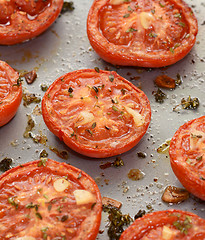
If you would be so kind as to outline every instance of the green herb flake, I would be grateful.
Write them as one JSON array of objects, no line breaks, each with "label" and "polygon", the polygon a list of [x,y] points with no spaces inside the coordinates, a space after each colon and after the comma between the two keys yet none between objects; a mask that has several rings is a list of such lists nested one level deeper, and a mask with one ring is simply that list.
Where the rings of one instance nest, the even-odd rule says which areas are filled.
[{"label": "green herb flake", "polygon": [[80,179],[82,176],[82,172],[81,170],[77,178],[78,179]]},{"label": "green herb flake", "polygon": [[17,80],[16,84],[13,84],[13,86],[15,86],[19,87],[20,86],[22,81],[23,81],[20,76]]},{"label": "green herb flake", "polygon": [[71,92],[69,95],[70,98],[73,98],[73,94]]},{"label": "green herb flake", "polygon": [[129,5],[127,8],[128,11],[133,12],[134,11]]},{"label": "green herb flake", "polygon": [[163,103],[165,98],[166,98],[166,94],[163,92],[162,91],[162,90],[158,88],[158,90],[157,91],[153,91],[152,94],[154,95],[155,99],[156,102]]},{"label": "green herb flake", "polygon": [[201,161],[203,159],[203,155],[200,156],[196,158],[197,161]]},{"label": "green herb flake", "polygon": [[124,15],[123,18],[128,18],[130,15],[130,13],[128,13]]},{"label": "green herb flake", "polygon": [[170,52],[174,54],[174,49],[175,48],[171,47],[169,48]]},{"label": "green herb flake", "polygon": [[46,158],[41,158],[41,159],[38,163],[38,167],[42,167],[41,166],[45,167],[46,165],[46,163],[48,159]]},{"label": "green herb flake", "polygon": [[94,206],[95,208],[96,202],[91,205],[91,210],[93,210]]},{"label": "green herb flake", "polygon": [[173,222],[173,226],[175,226],[179,231],[180,229],[180,232],[186,235],[188,234],[188,230],[192,227],[192,221],[190,216],[186,216],[185,220],[184,221],[180,221],[179,218],[177,221]]},{"label": "green herb flake", "polygon": [[177,18],[181,19],[181,17],[182,17],[180,13],[178,13],[174,14],[174,17]]},{"label": "green herb flake", "polygon": [[97,94],[98,92],[98,88],[95,86],[93,86],[92,88]]},{"label": "green herb flake", "polygon": [[113,104],[112,109],[116,112],[120,110],[114,105]]},{"label": "green herb flake", "polygon": [[97,67],[95,67],[94,69],[98,74],[100,71],[101,70]]},{"label": "green herb flake", "polygon": [[180,22],[178,23],[181,27],[185,27],[186,26],[184,22]]},{"label": "green herb flake", "polygon": [[156,33],[152,32],[151,33],[150,31],[149,36],[155,38],[158,36]]},{"label": "green herb flake", "polygon": [[68,219],[68,215],[65,215],[61,217],[61,222],[64,222]]},{"label": "green herb flake", "polygon": [[96,122],[94,122],[91,127],[94,129],[96,126]]},{"label": "green herb flake", "polygon": [[129,33],[130,32],[134,32],[138,30],[136,29],[135,29],[131,27],[132,28],[127,29],[126,32]]},{"label": "green herb flake", "polygon": [[161,7],[165,7],[165,5],[160,2],[159,3],[159,4]]},{"label": "green herb flake", "polygon": [[41,214],[38,212],[35,213],[35,214],[37,218],[39,218],[41,221],[43,219]]},{"label": "green herb flake", "polygon": [[114,75],[112,74],[109,75],[109,79],[112,83],[114,80]]},{"label": "green herb flake", "polygon": [[8,200],[9,204],[10,204],[16,208],[17,210],[19,205],[16,201],[15,203],[15,198],[18,196],[13,196],[15,197],[9,197]]},{"label": "green herb flake", "polygon": [[39,205],[37,204],[33,204],[32,202],[26,205],[27,210],[28,209],[32,209],[33,208],[37,211],[38,211]]},{"label": "green herb flake", "polygon": [[62,11],[61,9],[61,14],[65,14],[64,13],[69,11],[69,12],[74,10],[75,9],[73,5],[74,5],[72,1],[68,2],[66,0],[63,4]]},{"label": "green herb flake", "polygon": [[154,14],[155,14],[155,9],[151,9],[151,13]]},{"label": "green herb flake", "polygon": [[92,137],[93,133],[90,129],[86,129],[86,130]]}]

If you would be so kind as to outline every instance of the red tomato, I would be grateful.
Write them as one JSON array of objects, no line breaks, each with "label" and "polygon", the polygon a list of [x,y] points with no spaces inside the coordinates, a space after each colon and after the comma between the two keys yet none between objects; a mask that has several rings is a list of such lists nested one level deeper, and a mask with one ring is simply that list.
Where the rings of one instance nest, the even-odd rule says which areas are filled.
[{"label": "red tomato", "polygon": [[81,170],[65,163],[61,163],[48,159],[41,159],[41,160],[30,162],[11,169],[0,176],[0,233],[1,239],[27,239],[31,240],[48,239],[77,239],[94,240],[98,233],[100,224],[102,207],[100,192],[94,180]]},{"label": "red tomato", "polygon": [[180,240],[205,240],[205,220],[196,215],[192,213],[179,210],[167,210],[165,211],[160,211],[147,214],[142,217],[137,219],[134,223],[123,232],[119,240]]},{"label": "red tomato", "polygon": [[42,112],[44,120],[49,129],[72,149],[84,155],[97,158],[110,157],[124,152],[129,150],[138,143],[145,133],[150,122],[151,114],[150,104],[145,94],[128,81],[121,77],[115,72],[101,71],[97,71],[90,69],[68,73],[56,80],[50,87],[45,94],[42,101]]},{"label": "red tomato", "polygon": [[14,117],[21,102],[22,96],[22,87],[19,81],[19,74],[12,68],[6,63],[2,61],[0,61],[0,127],[6,124],[7,123]]},{"label": "red tomato", "polygon": [[184,187],[190,192],[205,201],[205,116],[192,120],[186,123],[178,129],[171,141],[170,146],[170,150],[169,150],[171,165],[174,172],[177,177]]},{"label": "red tomato", "polygon": [[191,9],[181,0],[146,0],[142,1],[134,0],[94,0],[88,15],[87,24],[87,31],[88,37],[93,48],[104,60],[113,64],[122,65],[148,67],[161,67],[173,64],[183,58],[192,48],[195,42],[198,29],[197,21]]},{"label": "red tomato", "polygon": [[35,37],[39,35],[47,29],[55,20],[58,16],[62,8],[63,4],[63,0],[28,0],[30,1],[24,0],[14,0],[10,1],[4,0],[0,2],[0,44],[5,45],[10,45],[19,43],[30,39]]}]

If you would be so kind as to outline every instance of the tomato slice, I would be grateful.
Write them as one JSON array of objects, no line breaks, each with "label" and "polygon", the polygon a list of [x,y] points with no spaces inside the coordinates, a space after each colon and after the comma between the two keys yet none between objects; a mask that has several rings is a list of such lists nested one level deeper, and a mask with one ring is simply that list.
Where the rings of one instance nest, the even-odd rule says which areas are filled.
[{"label": "tomato slice", "polygon": [[172,210],[159,211],[144,215],[143,217],[136,219],[134,223],[123,232],[119,240],[178,240],[176,239],[185,240],[205,240],[205,220],[194,214],[186,211],[176,210],[172,209]]},{"label": "tomato slice", "polygon": [[0,2],[0,45],[10,45],[17,44],[35,37],[39,35],[47,29],[55,20],[58,16],[62,8],[63,4],[63,0],[28,0],[30,1],[24,0],[14,0],[10,1],[4,0]]},{"label": "tomato slice", "polygon": [[21,102],[22,96],[22,87],[19,81],[19,74],[5,62],[1,61],[0,62],[0,127],[6,124],[7,123],[14,117]]},{"label": "tomato slice", "polygon": [[198,29],[197,21],[192,11],[184,1],[180,0],[99,0],[95,0],[90,9],[87,20],[87,32],[89,40],[94,50],[106,61],[113,64],[122,65],[148,67],[160,67],[173,64],[183,58],[192,48],[195,42]]},{"label": "tomato slice", "polygon": [[94,240],[97,236],[100,224],[102,207],[100,192],[94,180],[83,171],[65,163],[61,163],[48,159],[42,159],[18,166],[6,172],[0,176],[0,231],[1,239],[27,239],[31,240],[48,239],[77,239]]},{"label": "tomato slice", "polygon": [[112,156],[122,153],[130,149],[138,143],[145,133],[150,122],[151,114],[150,104],[145,94],[128,81],[114,72],[90,69],[80,70],[68,73],[56,80],[50,87],[45,94],[42,101],[42,112],[44,120],[49,129],[72,149],[84,155],[92,157],[100,158]]},{"label": "tomato slice", "polygon": [[201,117],[188,122],[183,125],[177,130],[170,143],[170,150],[169,150],[171,165],[174,172],[177,177],[184,187],[190,192],[205,201],[205,116]]}]

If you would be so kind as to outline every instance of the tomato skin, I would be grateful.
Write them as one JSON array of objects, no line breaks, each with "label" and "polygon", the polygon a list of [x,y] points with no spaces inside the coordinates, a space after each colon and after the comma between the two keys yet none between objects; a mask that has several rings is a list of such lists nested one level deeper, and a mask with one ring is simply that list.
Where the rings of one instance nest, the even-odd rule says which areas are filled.
[{"label": "tomato skin", "polygon": [[0,13],[4,11],[4,15],[0,16],[0,45],[11,45],[15,44],[20,43],[33,38],[39,35],[43,32],[55,21],[59,14],[62,8],[63,4],[63,0],[47,0],[45,1],[41,0],[37,1],[33,0],[29,2],[25,0],[16,0],[15,3],[6,1],[6,3],[0,4]]},{"label": "tomato skin", "polygon": [[[191,150],[190,141],[191,135],[194,130],[199,130],[205,134],[205,116],[192,120],[186,123],[179,128],[174,135],[170,143],[170,148],[169,152],[171,165],[174,172],[178,179],[181,183],[189,192],[203,200],[205,200],[205,179],[204,163],[205,161],[203,155],[205,151],[202,146],[202,149]],[[189,163],[189,158],[192,159],[195,154],[196,162],[192,164]],[[202,156],[202,159],[197,160],[197,156],[200,157]],[[203,138],[203,143],[205,146],[205,139]],[[198,167],[199,163],[201,165]]]},{"label": "tomato skin", "polygon": [[16,113],[21,102],[22,96],[22,88],[21,84],[18,86],[13,86],[16,84],[19,77],[19,74],[5,62],[1,61],[0,62],[0,77],[1,75],[0,85],[0,127],[6,124],[13,118]]},{"label": "tomato skin", "polygon": [[[146,132],[151,118],[151,111],[149,102],[145,94],[128,81],[121,77],[115,72],[101,71],[97,72],[93,69],[84,69],[65,74],[58,79],[49,87],[42,100],[42,112],[44,120],[47,126],[59,139],[64,141],[66,145],[80,154],[95,158],[100,158],[113,156],[129,150],[137,144]],[[120,110],[113,110],[111,101],[115,96],[115,92],[120,92],[122,98],[121,88],[127,88],[126,91],[130,94],[129,96],[130,101],[137,105],[144,119],[142,126],[134,127],[133,119],[126,120],[127,118],[121,116]],[[88,127],[80,126],[75,127],[81,112],[86,110],[91,112],[95,116],[89,126],[96,123],[97,127],[93,126],[88,130]],[[99,90],[99,98],[93,89],[92,84],[98,86],[104,86],[102,90]],[[66,107],[62,109],[56,103],[61,101],[65,98]],[[72,84],[73,92],[72,91],[73,97],[69,97],[68,91],[70,84]],[[111,130],[116,121],[117,133],[109,131]],[[119,118],[125,119],[121,123],[121,129],[119,129]],[[108,78],[111,74],[114,78],[113,84]],[[89,97],[82,98],[82,95],[77,95],[76,91]],[[97,106],[98,100],[103,110]],[[110,124],[110,127],[106,129],[106,124]],[[60,96],[58,100],[57,96],[58,93]],[[130,127],[127,121],[130,120]],[[101,91],[103,96],[101,101]],[[76,105],[72,105],[73,100]],[[95,81],[99,81],[98,83],[94,84]],[[89,91],[85,93],[81,93],[84,91]],[[63,113],[60,112],[67,112],[66,115]],[[69,120],[74,118],[73,122]],[[89,88],[86,86],[90,84]],[[87,98],[88,103],[85,102]],[[129,88],[130,93],[127,90]],[[77,114],[75,111],[77,108]],[[100,113],[97,113],[99,109]],[[66,118],[68,120],[62,120]],[[118,142],[115,146],[115,142]],[[87,88],[91,90],[86,90]]]},{"label": "tomato skin", "polygon": [[[100,192],[96,183],[88,174],[75,167],[65,163],[60,163],[50,159],[46,159],[45,165],[41,165],[41,160],[35,160],[13,168],[3,173],[0,177],[0,189],[6,193],[6,194],[16,192],[16,203],[19,197],[25,193],[20,191],[27,189],[27,191],[31,190],[34,198],[32,202],[32,195],[29,195],[27,200],[23,197],[21,202],[19,199],[19,205],[15,210],[15,207],[7,203],[8,207],[6,213],[8,216],[8,224],[9,228],[4,230],[0,229],[1,234],[5,234],[0,236],[3,237],[7,234],[14,234],[15,237],[23,237],[29,235],[29,237],[33,237],[38,240],[42,239],[42,229],[49,225],[47,232],[48,236],[53,236],[59,231],[58,226],[59,222],[65,222],[55,219],[57,225],[52,227],[53,222],[48,222],[49,220],[53,220],[51,213],[50,218],[46,218],[46,214],[43,214],[41,220],[35,220],[29,224],[28,221],[31,221],[33,216],[31,212],[32,210],[28,213],[29,209],[26,207],[26,203],[31,203],[35,204],[39,200],[34,197],[36,197],[36,192],[31,189],[38,189],[34,184],[36,178],[39,185],[40,181],[41,176],[45,185],[49,185],[49,173],[53,177],[55,174],[56,179],[67,176],[70,181],[70,178],[75,185],[83,189],[88,190],[95,195],[96,201],[90,214],[86,220],[85,216],[76,231],[77,224],[72,223],[74,230],[75,228],[76,235],[71,238],[70,235],[67,239],[76,239],[95,240],[99,230],[101,219],[102,205]],[[13,221],[18,220],[22,215],[26,215],[26,213],[30,214],[30,218],[23,220],[20,223],[16,222],[22,229],[21,231],[15,232],[16,228],[12,227]],[[4,185],[12,187],[8,182],[14,182],[18,184],[21,180],[25,182],[23,189],[6,189]],[[46,210],[49,199],[44,197],[45,203],[39,202],[39,212],[44,213],[43,206],[45,205]],[[55,210],[56,206],[55,203],[62,195],[58,194],[61,196],[51,199],[53,206],[49,212],[50,213]],[[1,214],[2,226],[5,228],[5,219],[3,219]],[[65,228],[61,228],[63,234],[69,227],[64,226]],[[73,211],[74,219],[77,223],[78,214],[75,215]],[[8,214],[12,209],[14,212],[13,216]],[[5,201],[4,196],[0,195],[1,200]],[[48,182],[44,181],[46,176],[48,176]],[[73,208],[75,207],[73,201],[68,204],[73,204]],[[1,211],[4,217],[5,212]],[[37,178],[32,176],[37,174]],[[33,187],[29,189],[29,184]],[[42,191],[47,189],[41,189],[38,191]],[[5,202],[4,203],[4,209],[6,209]],[[0,204],[0,209],[2,210],[1,202]],[[16,212],[20,211],[20,216]],[[70,195],[70,191],[66,194]],[[9,218],[12,216],[12,221]],[[51,232],[48,231],[50,227]],[[47,222],[44,222],[45,218]],[[50,193],[48,189],[48,194]],[[73,217],[71,214],[70,217]]]},{"label": "tomato skin", "polygon": [[[91,45],[96,52],[101,58],[110,63],[116,65],[148,67],[161,67],[170,65],[175,63],[183,58],[187,55],[194,45],[198,31],[198,26],[197,21],[191,10],[186,3],[181,0],[169,0],[168,3],[175,5],[177,9],[180,13],[187,25],[186,33],[176,40],[178,32],[178,23],[174,24],[175,19],[176,20],[171,14],[165,23],[159,21],[160,17],[167,15],[163,11],[166,7],[166,6],[159,8],[161,1],[144,1],[141,7],[141,2],[135,1],[122,2],[116,5],[109,4],[113,0],[95,0],[90,9],[87,20],[87,34]],[[150,35],[155,27],[154,23],[147,29],[141,29],[139,17],[140,13],[144,11],[147,13],[152,13],[153,18],[157,15],[155,21],[157,22],[156,27],[156,36]],[[171,38],[172,44],[163,49],[163,41],[167,37],[167,39]],[[159,41],[162,47],[158,48],[150,47],[149,43],[154,45],[156,41]],[[124,26],[129,26],[134,31],[128,32],[129,28],[124,30]],[[163,35],[165,31],[170,35],[164,37]],[[116,33],[111,34],[114,28],[116,29]],[[176,26],[176,30],[171,29],[175,24]],[[153,3],[153,9],[149,8]],[[118,35],[119,31],[121,34],[120,38]],[[161,34],[160,29],[164,29]],[[169,11],[169,7],[167,6],[167,11]],[[167,25],[166,29],[162,28]],[[146,9],[142,8],[146,5]],[[124,17],[127,15],[131,15],[128,17]],[[188,37],[183,37],[187,34]],[[137,47],[135,45],[137,41]]]},{"label": "tomato skin", "polygon": [[[172,210],[156,211],[158,212],[149,213],[140,218],[136,219],[134,223],[127,228],[122,234],[120,238],[120,240],[138,240],[142,239],[151,240],[162,240],[161,233],[158,231],[157,233],[157,228],[164,227],[162,226],[167,225],[172,229],[176,229],[173,225],[173,223],[177,221],[180,217],[180,220],[183,219],[183,222],[186,216],[192,219],[192,225],[198,227],[197,229],[192,231],[192,228],[188,229],[188,233],[184,234],[179,232],[176,237],[177,238],[171,238],[171,240],[180,239],[186,240],[190,240],[199,239],[194,237],[198,236],[200,240],[204,239],[205,235],[205,220],[190,212],[188,212],[180,210],[170,209]],[[148,235],[152,230],[155,233]],[[153,235],[157,234],[157,236]]]}]

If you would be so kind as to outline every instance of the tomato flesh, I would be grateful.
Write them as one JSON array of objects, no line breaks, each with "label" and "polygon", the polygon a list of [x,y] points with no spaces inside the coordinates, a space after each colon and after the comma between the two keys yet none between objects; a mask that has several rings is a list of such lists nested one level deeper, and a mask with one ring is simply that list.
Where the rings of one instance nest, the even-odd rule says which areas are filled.
[{"label": "tomato flesh", "polygon": [[94,1],[89,13],[87,23],[87,31],[90,42],[95,51],[105,60],[113,64],[137,66],[152,67],[158,67],[172,64],[184,57],[191,49],[195,42],[195,38],[198,31],[197,21],[194,16],[191,9],[181,0],[153,1],[147,0],[119,1],[118,5],[114,0],[107,1],[102,0],[98,1]]},{"label": "tomato flesh", "polygon": [[22,96],[22,88],[21,84],[17,82],[19,77],[19,74],[6,63],[2,61],[0,61],[0,79],[1,77],[0,84],[0,127],[4,125],[10,121],[14,116],[16,113],[21,102]]},{"label": "tomato flesh", "polygon": [[[149,102],[144,93],[126,80],[121,77],[114,72],[100,71],[99,73],[94,70],[80,70],[75,72],[65,75],[56,80],[48,90],[43,99],[42,104],[42,111],[45,122],[50,130],[61,139],[70,147],[84,155],[95,157],[104,157],[118,154],[128,150],[134,146],[142,137],[146,131],[150,121],[151,112]],[[136,123],[134,113],[139,119],[139,123]],[[109,80],[113,77],[113,81]]]},{"label": "tomato flesh", "polygon": [[[44,165],[40,166],[41,161],[30,162],[20,167],[15,168],[1,176],[0,181],[0,226],[1,224],[0,234],[4,239],[16,237],[30,237],[32,239],[44,239],[46,235],[52,239],[81,239],[92,240],[96,237],[100,223],[101,209],[101,200],[99,191],[97,186],[91,178],[80,170],[66,164],[58,163],[48,159]],[[76,189],[87,190],[92,193],[95,199],[92,203],[78,205],[73,193]],[[55,190],[54,182],[60,178],[69,182],[69,186],[65,190],[60,192]],[[77,179],[80,173],[81,178]]]},{"label": "tomato flesh", "polygon": [[205,116],[201,117],[188,122],[181,126],[175,134],[171,141],[170,146],[170,159],[172,168],[175,174],[184,187],[190,192],[205,201]]},{"label": "tomato flesh", "polygon": [[168,210],[150,213],[145,215],[141,218],[139,218],[129,227],[121,234],[120,240],[166,240],[178,240],[176,239],[185,240],[204,239],[205,235],[205,220],[192,213],[179,210],[173,210]]}]

